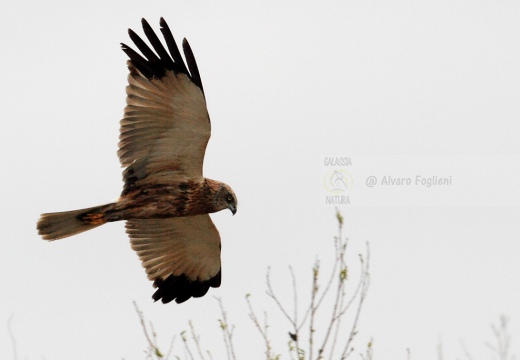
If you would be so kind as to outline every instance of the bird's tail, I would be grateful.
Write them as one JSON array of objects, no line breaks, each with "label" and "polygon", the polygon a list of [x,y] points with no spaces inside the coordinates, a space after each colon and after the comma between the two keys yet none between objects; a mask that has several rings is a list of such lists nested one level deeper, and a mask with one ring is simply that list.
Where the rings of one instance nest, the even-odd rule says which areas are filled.
[{"label": "bird's tail", "polygon": [[42,214],[37,224],[38,233],[42,236],[43,239],[51,241],[60,239],[90,230],[106,223],[107,222],[104,217],[104,212],[115,204],[112,203],[110,204],[83,209],[64,212],[50,213]]}]

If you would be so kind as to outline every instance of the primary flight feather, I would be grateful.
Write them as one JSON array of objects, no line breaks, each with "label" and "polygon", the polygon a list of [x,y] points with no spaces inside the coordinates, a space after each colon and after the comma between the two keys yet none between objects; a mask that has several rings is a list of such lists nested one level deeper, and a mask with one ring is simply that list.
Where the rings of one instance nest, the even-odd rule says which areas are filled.
[{"label": "primary flight feather", "polygon": [[211,125],[200,75],[193,53],[186,39],[182,43],[187,67],[167,24],[161,17],[161,29],[166,45],[166,49],[146,20],[142,19],[143,30],[153,50],[133,31],[129,29],[129,36],[142,55],[123,43],[122,50],[130,57],[127,63],[129,69],[126,104],[120,130],[118,157],[124,169],[123,174],[124,186],[120,198],[114,203],[73,211],[42,214],[37,224],[38,233],[46,240],[57,240],[83,232],[113,221],[126,220],[126,231],[130,238],[132,248],[136,251],[149,278],[157,289],[152,298],[167,303],[174,300],[178,303],[205,295],[210,287],[219,287],[221,283],[220,244],[219,233],[208,214],[226,209],[235,214],[237,207],[237,199],[232,189],[224,183],[203,177],[203,162],[206,146],[211,134]]}]

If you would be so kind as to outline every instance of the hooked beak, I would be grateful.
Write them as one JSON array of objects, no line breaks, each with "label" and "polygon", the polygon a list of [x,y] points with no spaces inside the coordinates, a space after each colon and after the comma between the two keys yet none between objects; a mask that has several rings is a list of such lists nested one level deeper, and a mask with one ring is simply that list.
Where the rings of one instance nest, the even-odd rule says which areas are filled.
[{"label": "hooked beak", "polygon": [[237,210],[236,206],[235,206],[231,204],[229,204],[228,207],[230,211],[231,211],[233,215],[235,215]]}]

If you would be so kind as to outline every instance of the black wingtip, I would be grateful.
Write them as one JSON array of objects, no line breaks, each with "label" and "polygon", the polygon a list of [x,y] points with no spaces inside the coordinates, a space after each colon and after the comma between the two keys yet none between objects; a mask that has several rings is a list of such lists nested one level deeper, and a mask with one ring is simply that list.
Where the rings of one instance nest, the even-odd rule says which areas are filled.
[{"label": "black wingtip", "polygon": [[162,28],[167,27],[168,27],[166,20],[162,17],[160,19],[160,24]]},{"label": "black wingtip", "polygon": [[192,80],[204,93],[200,75],[196,61],[192,50],[187,39],[185,37],[183,40],[182,46],[183,44],[183,49],[190,73],[191,73]]},{"label": "black wingtip", "polygon": [[145,18],[142,18],[141,20],[141,24],[143,28],[146,32],[146,28],[147,29],[153,30],[152,29],[150,25]]},{"label": "black wingtip", "polygon": [[212,278],[206,281],[190,281],[185,275],[175,276],[171,275],[165,279],[157,279],[154,281],[154,285],[157,289],[152,298],[155,302],[161,300],[161,302],[165,304],[174,301],[179,304],[188,300],[192,297],[196,298],[204,296],[208,291],[210,287],[218,288],[221,284],[221,270],[219,273]]},{"label": "black wingtip", "polygon": [[123,50],[129,57],[134,67],[146,77],[150,79],[156,78],[160,79],[169,71],[186,74],[203,92],[202,84],[193,54],[189,45],[185,45],[186,40],[183,41],[183,48],[187,63],[183,60],[170,29],[165,19],[161,16],[160,21],[161,30],[168,49],[167,51],[145,18],[141,18],[142,27],[149,42],[152,46],[155,52],[131,29],[128,29],[129,36],[142,55],[142,56],[125,44],[121,45]]}]

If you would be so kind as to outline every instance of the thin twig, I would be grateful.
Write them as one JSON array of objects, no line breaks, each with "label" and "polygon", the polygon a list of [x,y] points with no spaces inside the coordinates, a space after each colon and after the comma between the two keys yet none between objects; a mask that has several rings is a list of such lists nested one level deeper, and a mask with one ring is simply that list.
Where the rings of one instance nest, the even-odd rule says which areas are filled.
[{"label": "thin twig", "polygon": [[[369,270],[370,256],[370,252],[368,242],[366,244],[366,260],[363,272],[362,273],[363,283],[358,305],[356,313],[350,334],[348,340],[346,344],[341,358],[343,359],[347,357],[350,345],[354,337],[357,333],[357,325],[360,315],[363,303],[366,297],[368,290],[370,282],[370,274]],[[360,254],[360,261],[363,262],[363,258]]]},{"label": "thin twig", "polygon": [[[339,236],[335,237],[334,236],[335,259],[332,271],[331,272],[327,284],[322,292],[316,305],[316,308],[319,308],[322,302],[326,296],[332,284],[334,279],[336,279],[336,271],[338,264],[338,259],[340,258],[341,248],[343,248],[343,254],[347,247],[348,243],[348,239],[345,239],[345,243],[342,247],[341,243],[342,239],[342,235],[343,218],[338,210],[336,208],[336,216],[338,220],[339,226]],[[310,311],[310,306],[302,321],[302,326],[305,321]]]},{"label": "thin twig", "polygon": [[443,347],[442,339],[440,337],[439,340],[437,347],[437,356],[438,360],[444,360]]},{"label": "thin twig", "polygon": [[313,355],[314,335],[315,331],[314,326],[314,322],[317,308],[315,304],[318,290],[319,266],[319,262],[316,262],[313,268],[313,276],[311,293],[310,310],[309,333],[309,360],[313,360]]},{"label": "thin twig", "polygon": [[254,324],[260,333],[264,341],[265,345],[265,354],[267,360],[272,360],[272,350],[269,338],[267,332],[268,327],[267,316],[264,312],[264,325],[262,326],[259,321],[255,313],[250,300],[250,296],[249,293],[246,297],[246,301],[248,305],[249,309],[249,315]]},{"label": "thin twig", "polygon": [[[294,333],[289,332],[290,339],[288,343],[290,359],[294,360],[293,351],[296,350],[297,360],[302,360],[306,357],[310,360],[322,360],[326,351],[331,360],[336,358],[334,352],[342,325],[342,318],[357,299],[357,307],[350,331],[341,356],[342,360],[350,355],[354,349],[351,345],[357,333],[357,326],[370,283],[369,263],[370,255],[367,242],[366,262],[360,254],[360,264],[361,272],[359,282],[347,300],[346,291],[346,286],[348,278],[348,268],[345,261],[345,255],[349,239],[342,237],[343,218],[338,210],[336,214],[338,221],[338,237],[334,238],[335,256],[333,268],[325,287],[321,291],[319,280],[319,264],[318,260],[313,268],[313,276],[310,303],[305,312],[303,318],[299,319],[299,312],[296,279],[293,269],[289,267],[291,273],[293,290],[293,308],[291,312],[282,304],[281,300],[274,291],[270,276],[270,267],[266,273],[267,295],[272,298],[276,305],[294,329]],[[327,328],[320,348],[316,348],[316,332],[315,325],[318,319],[318,311],[331,289],[336,278],[337,284],[336,291],[333,296],[333,304]],[[250,300],[246,296],[252,320],[264,339],[266,350],[266,356],[268,360],[272,359],[272,350],[267,333],[267,322],[262,326],[252,307]],[[309,326],[308,351],[307,357],[304,350],[299,347],[300,334],[302,326]],[[372,349],[370,344],[366,351],[366,359],[372,359]],[[330,349],[331,338],[332,344]]]},{"label": "thin twig", "polygon": [[297,327],[294,321],[285,309],[275,294],[271,284],[270,277],[270,268],[269,266],[267,271],[266,278],[266,283],[268,288],[267,295],[273,299],[286,318],[287,318],[293,327]]},{"label": "thin twig", "polygon": [[[297,287],[296,278],[292,266],[289,266],[292,281],[293,295],[293,305],[294,309],[293,326],[293,330],[294,332],[292,336],[296,349],[297,354],[297,358],[300,359],[300,349],[299,340],[300,340],[298,324],[298,304]],[[274,297],[274,292],[273,295]]]},{"label": "thin twig", "polygon": [[498,327],[493,324],[491,325],[491,329],[495,338],[496,346],[495,346],[487,342],[484,344],[497,355],[499,360],[513,360],[515,357],[509,354],[511,342],[511,338],[508,331],[508,327],[509,319],[505,316],[501,315],[499,319],[499,323]]},{"label": "thin twig", "polygon": [[[345,244],[343,243],[341,221],[340,223],[339,232],[338,236],[340,240],[337,246],[337,253],[336,264],[339,264],[341,268],[338,278],[337,297],[339,296],[338,307],[333,310],[334,317],[330,324],[328,331],[322,347],[323,350],[328,340],[328,336],[330,335],[330,330],[334,327],[334,333],[330,351],[329,359],[333,359],[339,332],[341,328],[341,319],[346,310],[342,311],[345,295],[345,282],[348,276],[348,268],[345,262],[344,257],[346,246],[346,238],[345,240]],[[353,296],[357,296],[355,292]]]},{"label": "thin twig", "polygon": [[366,354],[366,356],[365,356],[362,354],[360,354],[361,358],[364,360],[372,360],[373,358],[373,339],[371,339],[367,345]]},{"label": "thin twig", "polygon": [[236,360],[236,357],[233,342],[233,338],[232,340],[234,330],[234,326],[230,327],[227,318],[227,313],[224,308],[221,298],[215,297],[218,301],[221,312],[222,319],[219,322],[221,328],[223,333],[224,342],[226,347],[227,355],[229,360]]},{"label": "thin twig", "polygon": [[182,331],[180,334],[186,351],[189,356],[189,359],[194,360],[194,358],[188,343],[188,340],[186,336],[186,331]]},{"label": "thin twig", "polygon": [[474,360],[473,356],[470,354],[463,340],[460,340],[461,346],[464,353],[464,354],[468,360]]},{"label": "thin twig", "polygon": [[152,341],[149,336],[146,326],[143,313],[140,310],[137,305],[135,301],[133,301],[133,304],[135,309],[137,313],[145,336],[150,347],[153,347],[154,345]]},{"label": "thin twig", "polygon": [[168,360],[170,357],[172,353],[173,349],[176,336],[174,335],[171,340],[170,343],[170,344],[167,354],[165,358],[165,360]]},{"label": "thin twig", "polygon": [[8,324],[8,330],[12,345],[13,351],[13,358],[14,360],[18,360],[17,347],[16,340],[14,334],[12,330],[12,321],[14,317],[14,314],[13,314],[9,317]]},{"label": "thin twig", "polygon": [[190,319],[189,323],[191,334],[192,334],[192,338],[196,345],[196,348],[201,360],[204,360],[204,356],[203,356],[200,344],[199,338],[196,334],[194,326],[191,320]]},{"label": "thin twig", "polygon": [[138,307],[136,302],[133,300],[134,307],[139,318],[141,326],[143,330],[144,334],[149,346],[149,355],[151,359],[154,355],[158,358],[163,358],[163,356],[159,349],[157,344],[155,330],[154,332],[152,322],[150,325],[152,332],[152,338],[150,337],[143,314]]},{"label": "thin twig", "polygon": [[[343,246],[342,226],[343,224],[341,216],[338,211],[336,215],[338,219],[338,236],[336,237],[335,246],[336,252],[333,270],[335,273],[338,265],[343,266],[338,277],[338,273],[334,274],[338,280],[338,284],[335,297],[330,320],[321,346],[318,352],[318,359],[322,358],[326,347],[337,320],[339,319],[338,312],[341,308],[342,300],[344,296],[344,280],[346,280],[346,274],[343,271],[344,261],[344,249],[347,248]],[[329,356],[332,360],[334,353],[334,349],[336,342],[339,326],[336,326],[335,335],[333,339],[333,344]],[[344,273],[345,277],[342,277]]]},{"label": "thin twig", "polygon": [[335,240],[335,260],[333,268],[330,277],[326,286],[318,302],[317,306],[318,308],[328,292],[331,285],[333,281],[336,277],[336,271],[338,264],[338,260],[341,256],[341,248],[345,254],[348,243],[348,239],[345,239],[345,243],[342,247],[342,240],[343,242],[342,234],[343,222],[343,218],[338,210],[336,208],[336,216],[338,220],[338,236],[334,238]]},{"label": "thin twig", "polygon": [[[292,323],[293,327],[292,331],[295,333],[289,333],[289,334],[296,349],[298,355],[300,351],[299,342],[299,327],[297,326],[298,322],[298,305],[297,286],[296,277],[293,270],[292,266],[289,266],[289,271],[291,275],[293,294],[293,314]],[[264,319],[266,328],[264,329],[267,335],[267,314],[264,314]],[[272,297],[276,299],[276,295],[272,291]],[[270,276],[267,280],[270,287]],[[300,359],[299,355],[296,356]],[[279,305],[281,303],[278,301]],[[272,354],[269,355],[272,356]],[[291,356],[292,359],[292,353]]]},{"label": "thin twig", "polygon": [[222,331],[224,344],[225,344],[227,359],[230,360],[232,359],[232,357],[230,349],[230,345],[227,338],[225,328],[227,326],[221,318],[219,321],[219,325]]}]

